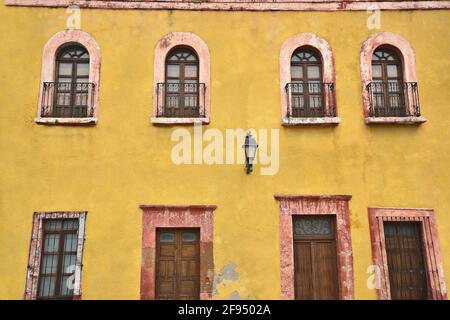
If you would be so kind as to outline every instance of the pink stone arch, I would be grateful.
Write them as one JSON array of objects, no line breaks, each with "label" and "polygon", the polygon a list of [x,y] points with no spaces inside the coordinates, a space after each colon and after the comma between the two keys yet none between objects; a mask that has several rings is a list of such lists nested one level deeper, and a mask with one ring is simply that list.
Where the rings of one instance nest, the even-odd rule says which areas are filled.
[{"label": "pink stone arch", "polygon": [[[281,107],[282,123],[286,125],[287,105],[287,99],[288,99],[285,88],[287,84],[291,81],[291,72],[290,70],[291,58],[295,50],[301,47],[307,46],[315,48],[320,54],[322,61],[323,82],[328,83],[335,83],[335,73],[333,52],[331,47],[326,40],[312,33],[301,33],[287,39],[283,44],[280,53],[280,80],[281,102]],[[326,108],[331,107],[326,104]]]},{"label": "pink stone arch", "polygon": [[[151,121],[154,123],[158,123],[162,124],[167,123],[191,123],[198,121],[205,123],[209,123],[210,119],[210,92],[211,88],[210,83],[210,54],[209,49],[205,41],[195,34],[188,32],[171,32],[163,37],[156,45],[154,53],[154,86],[153,109]],[[176,46],[187,46],[191,48],[196,52],[199,59],[199,83],[205,83],[205,114],[204,118],[163,118],[157,117],[158,100],[157,91],[157,84],[165,81],[165,60],[168,52]]]},{"label": "pink stone arch", "polygon": [[362,45],[360,53],[360,68],[362,83],[363,109],[365,118],[368,118],[369,114],[369,95],[367,90],[367,86],[372,80],[372,57],[375,50],[382,45],[387,45],[396,49],[402,62],[403,76],[403,82],[417,82],[415,59],[415,55],[412,47],[404,38],[396,34],[389,32],[381,32],[383,33],[378,33],[368,38]]},{"label": "pink stone arch", "polygon": [[[38,107],[38,115],[36,121],[40,123],[69,123],[73,124],[90,123],[96,123],[98,115],[99,86],[100,74],[101,54],[99,46],[92,36],[85,32],[78,30],[68,29],[57,33],[50,38],[46,44],[43,51],[42,61],[41,84]],[[65,43],[78,43],[82,45],[88,50],[90,58],[89,82],[94,83],[94,102],[93,100],[94,116],[91,118],[68,118],[55,120],[54,118],[41,118],[41,106],[43,90],[42,89],[42,82],[55,82],[56,54],[58,49]]]}]

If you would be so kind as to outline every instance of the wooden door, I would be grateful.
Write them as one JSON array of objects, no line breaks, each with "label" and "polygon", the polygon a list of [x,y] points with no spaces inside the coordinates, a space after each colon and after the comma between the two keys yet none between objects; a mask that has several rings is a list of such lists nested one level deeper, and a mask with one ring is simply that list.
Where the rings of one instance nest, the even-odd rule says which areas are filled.
[{"label": "wooden door", "polygon": [[175,229],[170,228],[166,229],[157,229],[156,270],[156,299],[194,300],[199,299],[200,285],[199,273],[200,273],[199,234],[199,229]]},{"label": "wooden door", "polygon": [[384,227],[386,250],[391,296],[392,299],[410,300],[427,299],[427,286],[426,269],[424,264],[422,239],[419,222],[384,222]]},{"label": "wooden door", "polygon": [[294,257],[295,279],[295,293],[296,299],[303,300],[326,300],[339,299],[338,265],[337,263],[336,244],[334,216],[320,216],[298,216],[294,217],[293,225],[294,229]]}]

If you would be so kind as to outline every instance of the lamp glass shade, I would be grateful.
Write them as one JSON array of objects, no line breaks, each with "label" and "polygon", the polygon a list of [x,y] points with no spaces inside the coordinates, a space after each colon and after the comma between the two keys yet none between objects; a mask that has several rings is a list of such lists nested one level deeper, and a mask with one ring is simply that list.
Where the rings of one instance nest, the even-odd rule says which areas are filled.
[{"label": "lamp glass shade", "polygon": [[244,147],[246,159],[248,159],[248,163],[252,163],[255,157],[258,146],[255,140],[251,135],[250,133],[246,135]]}]

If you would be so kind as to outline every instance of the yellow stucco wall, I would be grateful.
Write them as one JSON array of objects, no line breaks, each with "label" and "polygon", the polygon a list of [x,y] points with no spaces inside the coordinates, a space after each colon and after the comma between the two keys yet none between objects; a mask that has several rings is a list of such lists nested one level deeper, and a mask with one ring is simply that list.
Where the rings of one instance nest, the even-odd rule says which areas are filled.
[{"label": "yellow stucco wall", "polygon": [[[218,206],[214,219],[214,257],[216,273],[229,263],[235,263],[239,280],[219,286],[217,298],[228,298],[234,290],[243,298],[280,299],[279,207],[273,197],[275,193],[302,194],[352,194],[350,203],[355,277],[355,299],[375,299],[375,292],[366,287],[366,268],[372,263],[367,213],[367,206],[426,207],[435,209],[447,283],[450,284],[450,105],[450,59],[450,11],[417,11],[383,12],[381,30],[367,30],[365,12],[216,12],[105,10],[82,10],[81,29],[92,35],[101,47],[102,56],[99,124],[89,127],[45,126],[34,123],[40,84],[42,48],[51,36],[65,28],[67,15],[64,9],[4,7],[0,5],[0,89],[0,299],[20,299],[23,295],[33,211],[70,210],[88,210],[82,286],[84,299],[139,299],[141,244],[141,204],[214,204]],[[243,165],[174,165],[170,160],[172,127],[150,125],[153,81],[153,50],[160,38],[172,31],[190,31],[204,39],[211,52],[211,128],[280,128],[280,169],[277,175],[244,174]],[[359,61],[360,48],[363,41],[377,31],[390,31],[405,37],[415,50],[422,113],[429,121],[421,126],[380,125],[368,127],[363,121]],[[280,127],[279,54],[282,43],[289,37],[300,32],[313,32],[326,39],[334,49],[338,111],[342,121],[337,127]]]}]

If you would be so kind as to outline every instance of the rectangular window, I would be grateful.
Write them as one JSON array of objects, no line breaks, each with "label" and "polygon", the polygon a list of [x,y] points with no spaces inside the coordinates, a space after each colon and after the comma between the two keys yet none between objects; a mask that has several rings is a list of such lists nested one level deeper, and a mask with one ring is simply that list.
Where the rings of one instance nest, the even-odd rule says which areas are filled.
[{"label": "rectangular window", "polygon": [[169,299],[184,300],[192,300],[200,298],[200,262],[199,229],[187,229],[158,228],[156,233],[157,237],[156,262],[156,299],[160,299],[165,300]]},{"label": "rectangular window", "polygon": [[336,237],[334,217],[325,215],[313,216],[298,215],[293,217],[294,251],[295,279],[295,295],[296,299],[305,300],[320,299],[339,299],[338,265],[336,247]]},{"label": "rectangular window", "polygon": [[447,294],[443,266],[441,257],[437,226],[433,209],[405,208],[369,208],[369,219],[372,244],[372,252],[376,275],[376,291],[379,299],[392,299],[411,300],[424,299],[443,300],[447,299]]},{"label": "rectangular window", "polygon": [[82,253],[83,249],[86,212],[41,212],[34,215],[32,237],[30,247],[28,267],[26,282],[25,299],[80,299],[81,295],[81,281]]},{"label": "rectangular window", "polygon": [[424,262],[422,236],[420,230],[420,222],[384,222],[384,226],[386,246],[386,251],[391,292],[391,299],[410,300],[427,299],[427,283],[426,270]]},{"label": "rectangular window", "polygon": [[44,221],[43,240],[41,265],[38,284],[38,299],[73,299],[73,290],[75,266],[77,253],[77,243],[78,219],[50,219]]}]

